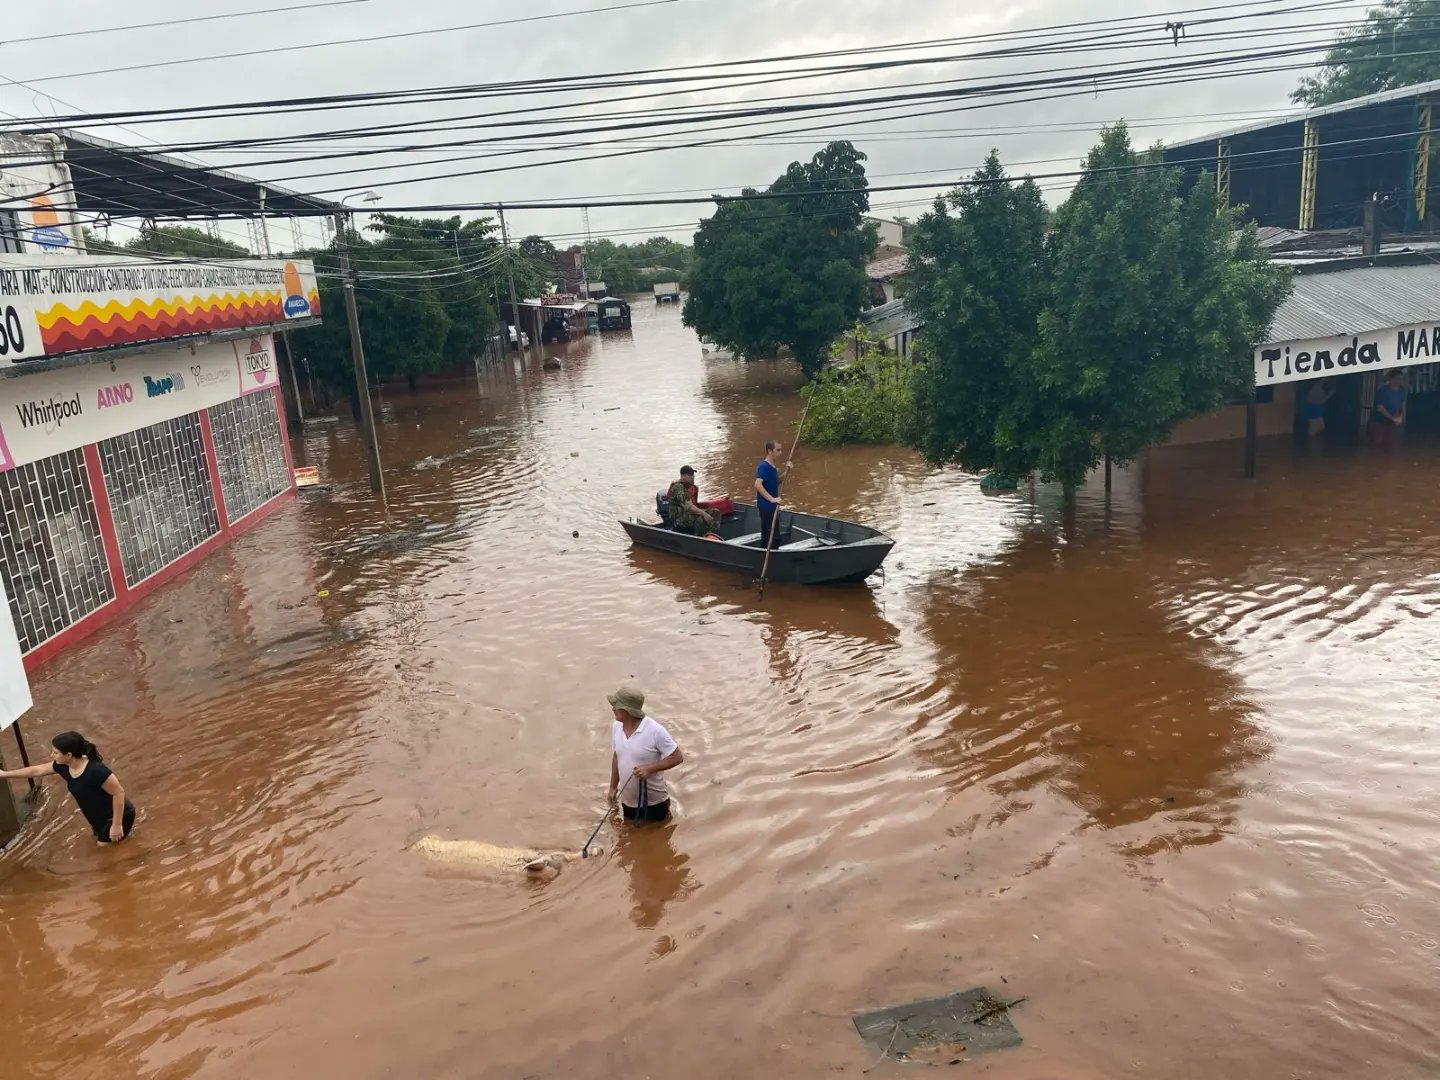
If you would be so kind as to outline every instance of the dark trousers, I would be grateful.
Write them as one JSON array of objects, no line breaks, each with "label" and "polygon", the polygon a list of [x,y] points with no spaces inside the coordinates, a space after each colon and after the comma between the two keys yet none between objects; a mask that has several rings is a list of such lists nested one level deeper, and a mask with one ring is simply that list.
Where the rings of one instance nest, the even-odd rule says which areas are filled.
[{"label": "dark trousers", "polygon": [[772,524],[776,515],[774,504],[762,502],[759,506],[759,510],[761,526],[761,536],[760,547],[766,547],[772,543]]},{"label": "dark trousers", "polygon": [[638,807],[633,807],[622,804],[622,811],[624,819],[628,821],[651,822],[658,822],[668,820],[670,813],[670,803],[668,799],[659,803]]}]

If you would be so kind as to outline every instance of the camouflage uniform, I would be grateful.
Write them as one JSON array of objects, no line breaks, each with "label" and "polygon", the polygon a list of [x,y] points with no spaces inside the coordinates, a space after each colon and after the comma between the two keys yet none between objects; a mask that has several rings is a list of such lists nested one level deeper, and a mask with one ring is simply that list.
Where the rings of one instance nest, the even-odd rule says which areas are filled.
[{"label": "camouflage uniform", "polygon": [[702,535],[714,527],[715,519],[703,513],[697,513],[686,507],[696,499],[691,488],[682,480],[676,480],[668,487],[667,500],[671,527]]}]

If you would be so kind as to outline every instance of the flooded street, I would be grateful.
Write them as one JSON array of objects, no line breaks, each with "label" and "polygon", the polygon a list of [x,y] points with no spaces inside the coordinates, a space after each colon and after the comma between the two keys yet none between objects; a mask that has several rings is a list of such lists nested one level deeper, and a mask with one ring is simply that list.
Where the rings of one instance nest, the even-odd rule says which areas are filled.
[{"label": "flooded street", "polygon": [[[974,480],[893,449],[801,447],[787,502],[881,527],[898,540],[884,576],[863,587],[766,589],[658,552],[630,549],[616,519],[653,512],[655,491],[690,462],[705,493],[746,493],[766,437],[789,435],[799,407],[792,368],[706,360],[676,307],[636,304],[634,330],[549,349],[566,367],[543,373],[538,357],[416,395],[388,391],[381,410],[390,517],[371,502],[355,427],[313,423],[294,453],[338,488],[304,496],[37,674],[27,732],[35,754],[55,731],[78,726],[102,748],[144,814],[130,843],[98,850],[59,784],[0,864],[1,1075],[11,1077],[710,1078],[894,1075],[916,1067],[880,1062],[850,1026],[851,1012],[982,985],[1028,998],[1013,1014],[1026,1045],[977,1059],[962,1071],[1008,1078],[1422,1077],[1440,1070],[1431,1006],[1440,980],[1440,717],[1435,706],[1440,602],[1440,446],[1408,445],[1386,460],[1359,449],[1297,457],[1286,442],[1262,443],[1260,480],[1241,480],[1239,443],[1165,450],[1064,510],[1057,490],[986,496]],[[684,748],[673,827],[600,835],[606,852],[542,885],[488,880],[406,850],[421,835],[574,850],[598,820],[609,770],[609,691],[633,679]]]}]

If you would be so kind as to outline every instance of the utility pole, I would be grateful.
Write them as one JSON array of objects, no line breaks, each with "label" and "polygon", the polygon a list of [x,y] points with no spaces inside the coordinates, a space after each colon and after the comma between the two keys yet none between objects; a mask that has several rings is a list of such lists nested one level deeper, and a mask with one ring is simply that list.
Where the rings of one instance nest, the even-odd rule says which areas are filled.
[{"label": "utility pole", "polygon": [[500,222],[502,230],[502,241],[505,251],[505,257],[508,279],[509,295],[513,324],[516,331],[516,338],[517,348],[523,341],[513,270],[513,266],[503,205],[498,208]]},{"label": "utility pole", "polygon": [[346,213],[342,211],[335,214],[337,234],[337,252],[344,281],[344,290],[356,388],[359,394],[363,437],[365,445],[372,492],[379,495],[383,506],[386,500],[377,439],[355,297],[355,276],[349,260]]},{"label": "utility pole", "polygon": [[[292,389],[295,401],[297,416],[302,425],[305,421],[292,349],[287,330],[282,329],[280,333],[286,358],[286,364],[290,370]],[[259,213],[263,252],[266,258],[270,258],[272,253],[268,235],[268,224],[265,210],[266,188],[262,186],[259,190]]]},{"label": "utility pole", "polygon": [[583,292],[583,300],[588,302],[590,298],[588,267],[588,250],[591,244],[591,231],[589,211],[588,206],[582,208],[585,242],[582,252],[581,273]]}]

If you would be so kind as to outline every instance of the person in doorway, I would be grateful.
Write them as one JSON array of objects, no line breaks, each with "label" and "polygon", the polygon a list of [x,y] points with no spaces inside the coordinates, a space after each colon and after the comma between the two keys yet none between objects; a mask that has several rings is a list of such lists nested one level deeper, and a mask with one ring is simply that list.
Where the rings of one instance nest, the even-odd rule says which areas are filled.
[{"label": "person in doorway", "polygon": [[755,482],[756,499],[761,525],[761,546],[769,547],[773,542],[775,531],[774,519],[781,506],[780,485],[784,474],[788,474],[790,466],[786,465],[783,474],[779,466],[781,447],[780,440],[770,438],[765,445],[765,457],[757,467]]},{"label": "person in doorway", "polygon": [[645,696],[637,687],[625,685],[607,697],[613,713],[612,734],[612,760],[608,794],[609,803],[614,804],[618,798],[624,819],[628,821],[664,821],[670,817],[670,803],[668,787],[663,774],[681,764],[684,756],[676,741],[660,723],[645,714],[644,706]]},{"label": "person in doorway", "polygon": [[1370,442],[1378,447],[1389,450],[1393,445],[1395,432],[1404,423],[1408,394],[1404,384],[1404,374],[1402,369],[1394,369],[1388,373],[1386,379],[1377,390],[1369,426]]},{"label": "person in doorway", "polygon": [[680,469],[680,478],[670,484],[667,494],[668,518],[672,528],[703,535],[715,528],[719,523],[720,513],[708,508],[699,501],[694,469],[687,464]]},{"label": "person in doorway", "polygon": [[73,730],[57,734],[52,740],[51,764],[39,764],[16,770],[0,771],[0,779],[38,778],[53,775],[63,779],[100,844],[117,843],[128,837],[133,827],[136,813],[119,780],[105,763],[95,745]]},{"label": "person in doorway", "polygon": [[1322,434],[1325,428],[1326,407],[1335,392],[1330,379],[1323,378],[1312,381],[1304,400],[1304,414],[1307,424],[1308,435],[1312,438]]}]

